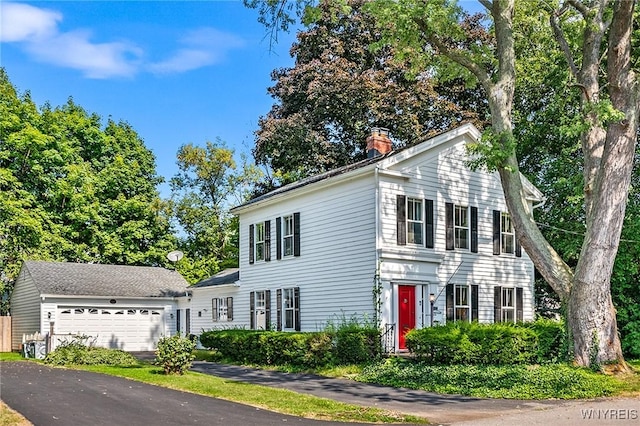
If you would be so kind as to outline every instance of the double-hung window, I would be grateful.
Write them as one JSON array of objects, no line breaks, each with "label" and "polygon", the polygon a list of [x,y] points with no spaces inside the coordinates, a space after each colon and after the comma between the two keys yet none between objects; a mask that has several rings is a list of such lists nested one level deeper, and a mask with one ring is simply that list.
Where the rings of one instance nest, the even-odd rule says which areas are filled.
[{"label": "double-hung window", "polygon": [[504,253],[515,254],[515,235],[511,219],[509,213],[501,212],[501,252]]},{"label": "double-hung window", "polygon": [[515,292],[514,288],[503,287],[501,293],[501,322],[515,322]]},{"label": "double-hung window", "polygon": [[523,320],[524,298],[524,290],[520,287],[510,287],[494,286],[494,322],[514,322]]},{"label": "double-hung window", "polygon": [[283,229],[282,241],[283,247],[283,256],[292,256],[294,253],[294,216],[292,215],[282,217]]},{"label": "double-hung window", "polygon": [[465,321],[470,321],[470,294],[468,285],[455,285],[454,292],[454,320]]},{"label": "double-hung window", "polygon": [[223,321],[233,321],[233,297],[227,297],[225,298],[212,298],[212,319],[214,322]]},{"label": "double-hung window", "polygon": [[454,205],[454,243],[456,249],[469,249],[469,228],[468,211],[468,207],[464,206]]},{"label": "double-hung window", "polygon": [[276,294],[277,302],[277,329],[287,331],[300,331],[300,292],[299,287],[278,289]]},{"label": "double-hung window", "polygon": [[476,284],[447,284],[446,289],[446,321],[478,321],[478,302],[479,286]]},{"label": "double-hung window", "polygon": [[512,254],[518,257],[522,257],[522,251],[520,245],[516,236],[512,220],[509,213],[498,210],[493,210],[493,255],[508,254]]},{"label": "double-hung window", "polygon": [[456,249],[469,250],[474,253],[478,252],[478,207],[457,205],[453,203],[445,203],[446,244],[446,250],[452,250]]},{"label": "double-hung window", "polygon": [[264,223],[257,223],[255,226],[255,260],[259,261],[261,260],[265,260],[265,228]]},{"label": "double-hung window", "polygon": [[255,291],[250,293],[250,325],[251,329],[268,330],[270,326],[270,290],[264,290],[262,291]]},{"label": "double-hung window", "polygon": [[398,245],[414,244],[428,248],[434,248],[435,231],[434,210],[434,201],[430,199],[423,199],[408,197],[399,193],[396,197],[396,236]]},{"label": "double-hung window", "polygon": [[423,243],[423,235],[424,221],[423,214],[424,210],[423,205],[423,199],[407,198],[407,243],[422,245]]}]

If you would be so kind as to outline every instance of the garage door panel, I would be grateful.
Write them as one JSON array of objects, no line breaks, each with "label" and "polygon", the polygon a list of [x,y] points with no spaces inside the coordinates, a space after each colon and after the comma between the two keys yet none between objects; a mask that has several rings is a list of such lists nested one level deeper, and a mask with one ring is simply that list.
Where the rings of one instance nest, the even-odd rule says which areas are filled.
[{"label": "garage door panel", "polygon": [[95,346],[115,348],[131,351],[150,350],[155,349],[159,339],[164,333],[164,310],[156,308],[108,308],[86,307],[65,307],[58,310],[56,329],[56,334],[78,334],[91,336],[95,341]]}]

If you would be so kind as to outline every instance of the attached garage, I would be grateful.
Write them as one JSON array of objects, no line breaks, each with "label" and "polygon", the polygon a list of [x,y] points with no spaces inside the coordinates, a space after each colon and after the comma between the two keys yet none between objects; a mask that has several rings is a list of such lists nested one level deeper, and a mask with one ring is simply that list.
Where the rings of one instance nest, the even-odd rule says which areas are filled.
[{"label": "attached garage", "polygon": [[176,334],[176,311],[178,299],[186,295],[187,283],[179,273],[162,268],[133,266],[26,261],[22,267],[11,298],[12,332],[12,350],[19,350],[22,342],[22,335],[38,332],[50,338],[52,346],[75,335],[85,336],[96,346],[122,349],[128,351],[145,351],[154,350],[160,337]]},{"label": "attached garage", "polygon": [[164,333],[166,320],[163,308],[144,308],[140,309],[135,307],[111,308],[106,308],[98,306],[81,306],[63,306],[57,308],[55,331],[56,335],[82,335],[91,336],[90,340],[95,346],[119,348],[124,350],[137,351],[154,350],[159,339]]}]

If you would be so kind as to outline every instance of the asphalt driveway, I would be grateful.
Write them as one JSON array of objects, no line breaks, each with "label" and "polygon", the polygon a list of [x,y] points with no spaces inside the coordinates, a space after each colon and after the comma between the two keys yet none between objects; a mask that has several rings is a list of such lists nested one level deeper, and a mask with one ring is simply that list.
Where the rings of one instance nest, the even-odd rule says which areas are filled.
[{"label": "asphalt driveway", "polygon": [[285,424],[308,425],[345,425],[340,423],[316,421],[284,415],[218,399],[163,388],[111,376],[82,371],[52,368],[31,362],[1,362],[0,367],[0,399],[24,416],[35,425],[91,425],[95,426],[132,425],[172,425],[279,425]]}]

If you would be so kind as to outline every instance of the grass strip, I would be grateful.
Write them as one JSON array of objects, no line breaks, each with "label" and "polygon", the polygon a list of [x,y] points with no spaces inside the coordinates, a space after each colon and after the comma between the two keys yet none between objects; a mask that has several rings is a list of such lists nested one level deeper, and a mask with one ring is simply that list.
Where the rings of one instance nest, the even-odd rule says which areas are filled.
[{"label": "grass strip", "polygon": [[332,400],[298,393],[292,391],[239,382],[195,372],[188,372],[184,375],[164,375],[161,369],[148,365],[141,365],[129,367],[95,366],[79,366],[74,368],[121,377],[146,383],[222,399],[285,414],[313,419],[351,422],[428,424],[427,420],[419,417],[390,412],[380,409],[347,404]]}]

